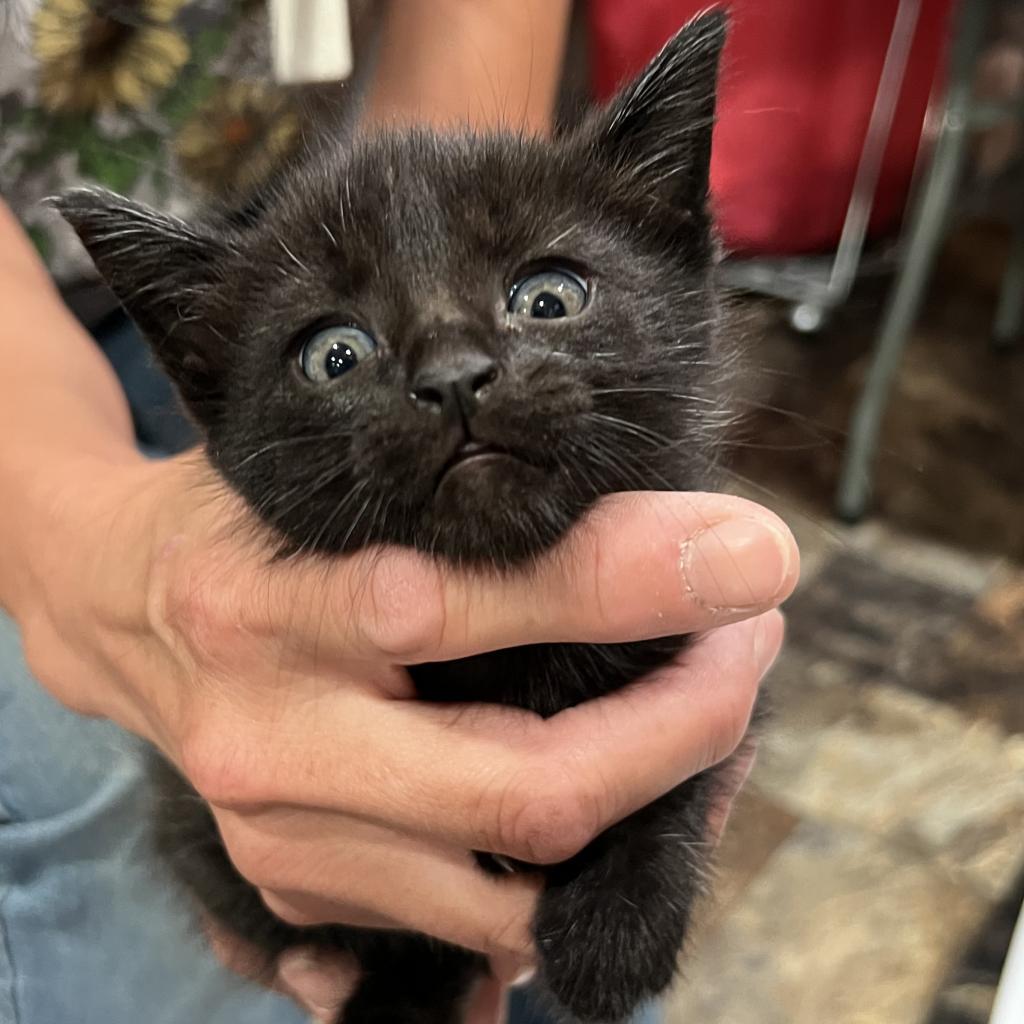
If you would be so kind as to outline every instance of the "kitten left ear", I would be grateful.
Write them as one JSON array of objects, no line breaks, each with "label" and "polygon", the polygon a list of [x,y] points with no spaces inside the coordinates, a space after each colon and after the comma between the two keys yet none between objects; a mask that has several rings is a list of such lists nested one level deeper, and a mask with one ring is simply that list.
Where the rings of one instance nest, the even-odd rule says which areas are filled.
[{"label": "kitten left ear", "polygon": [[727,14],[720,8],[702,14],[683,27],[664,47],[635,81],[624,87],[584,131],[598,151],[605,154],[636,183],[636,188],[671,205],[693,212],[701,208],[707,199],[719,60],[727,32]]},{"label": "kitten left ear", "polygon": [[228,241],[104,189],[78,189],[66,192],[50,201],[78,233],[98,270],[144,335],[200,424],[209,427],[220,411],[229,362],[228,315],[224,310],[221,286],[224,266],[234,255]]}]

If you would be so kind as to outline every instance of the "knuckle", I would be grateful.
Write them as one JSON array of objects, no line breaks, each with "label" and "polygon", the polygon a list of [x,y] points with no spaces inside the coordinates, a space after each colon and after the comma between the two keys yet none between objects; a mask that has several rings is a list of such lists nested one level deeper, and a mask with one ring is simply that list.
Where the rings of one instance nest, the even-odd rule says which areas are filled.
[{"label": "knuckle", "polygon": [[152,604],[151,618],[157,633],[170,640],[174,646],[184,645],[196,663],[203,665],[222,663],[227,652],[233,649],[242,631],[240,609],[232,591],[207,570],[195,565],[185,565],[173,574],[159,590]]},{"label": "knuckle", "polygon": [[532,934],[532,911],[528,909],[503,916],[499,916],[490,921],[483,939],[484,952],[490,956],[506,956],[510,954],[520,960],[529,961],[534,957]]},{"label": "knuckle", "polygon": [[426,660],[441,647],[446,627],[446,615],[443,582],[440,570],[412,553],[399,551],[382,554],[370,567],[363,600],[358,603],[357,610],[362,635],[373,650],[398,661]]},{"label": "knuckle", "polygon": [[180,740],[178,756],[182,772],[202,798],[217,807],[230,808],[259,803],[266,796],[262,782],[261,758],[252,756],[245,738],[237,735],[237,727],[220,721],[220,717],[206,712],[200,724],[194,724],[185,731]]},{"label": "knuckle", "polygon": [[568,773],[549,770],[522,774],[506,787],[499,801],[497,819],[497,838],[500,851],[531,863],[550,864],[564,861],[582,850],[599,832],[601,825],[599,802],[582,780]]}]

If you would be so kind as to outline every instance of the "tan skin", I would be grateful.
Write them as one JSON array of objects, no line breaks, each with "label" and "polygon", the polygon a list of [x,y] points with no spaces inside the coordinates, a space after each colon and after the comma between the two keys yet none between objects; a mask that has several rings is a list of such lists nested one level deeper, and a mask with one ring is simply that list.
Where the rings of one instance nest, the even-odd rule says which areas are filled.
[{"label": "tan skin", "polygon": [[571,0],[393,0],[388,4],[375,78],[365,108],[365,120],[370,123],[428,124],[437,127],[468,124],[481,129],[504,128],[542,134],[550,129],[571,10]]},{"label": "tan skin", "polygon": [[[481,986],[468,1012],[468,1024],[499,1021],[506,985],[534,962],[530,931],[537,886],[529,877],[485,878],[468,851],[478,848],[549,863],[571,855],[604,828],[735,749],[744,734],[758,684],[782,643],[782,619],[774,609],[795,587],[799,560],[791,534],[773,514],[747,501],[722,495],[635,494],[609,497],[532,574],[498,582],[447,573],[407,551],[369,552],[338,560],[329,572],[298,564],[268,566],[265,553],[236,526],[247,514],[238,501],[209,486],[213,472],[195,453],[153,464],[137,455],[126,401],[105,360],[69,315],[9,211],[0,203],[0,510],[0,603],[20,625],[30,666],[55,697],[82,714],[107,717],[159,746],[212,804],[232,859],[278,914],[297,924],[336,922],[418,929],[490,955],[496,979]],[[567,0],[405,0],[390,7],[377,83],[366,108],[368,121],[497,124],[541,132],[549,123],[568,10]],[[677,665],[627,690],[545,720],[515,709],[434,707],[416,702],[403,665],[539,641],[618,641],[714,629]],[[299,951],[277,965],[276,982],[319,1020],[330,1021],[356,982],[350,964],[307,960]],[[245,948],[214,934],[219,955],[238,970],[251,966]],[[510,33],[503,27],[525,14],[543,33]]]}]

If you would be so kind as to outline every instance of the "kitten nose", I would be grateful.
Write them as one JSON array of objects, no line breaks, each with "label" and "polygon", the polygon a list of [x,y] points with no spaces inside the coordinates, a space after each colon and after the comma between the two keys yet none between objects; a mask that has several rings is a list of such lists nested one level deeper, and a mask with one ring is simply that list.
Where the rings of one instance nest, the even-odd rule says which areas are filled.
[{"label": "kitten nose", "polygon": [[460,413],[468,417],[474,413],[481,400],[481,394],[486,387],[498,378],[499,372],[498,366],[491,357],[481,351],[461,351],[432,361],[418,370],[412,382],[410,396],[417,405],[425,409],[449,415]]}]

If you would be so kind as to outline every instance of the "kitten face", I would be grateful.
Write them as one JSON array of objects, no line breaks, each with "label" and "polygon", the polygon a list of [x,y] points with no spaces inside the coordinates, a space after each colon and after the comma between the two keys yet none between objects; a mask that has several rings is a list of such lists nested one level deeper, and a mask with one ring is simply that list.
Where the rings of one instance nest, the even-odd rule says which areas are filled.
[{"label": "kitten face", "polygon": [[293,549],[339,552],[382,541],[410,545],[456,562],[507,566],[531,557],[553,543],[597,497],[617,490],[702,487],[708,480],[720,386],[706,193],[715,67],[722,34],[721,18],[709,16],[685,30],[615,104],[575,132],[551,141],[506,137],[447,137],[415,132],[369,138],[348,151],[322,149],[241,213],[191,227],[102,192],[73,192],[58,202],[151,342],[204,430],[214,465]]},{"label": "kitten face", "polygon": [[[550,543],[598,496],[609,491],[697,483],[683,475],[687,449],[698,452],[705,391],[699,364],[708,359],[707,255],[695,241],[685,258],[667,260],[625,213],[616,217],[602,197],[603,174],[584,175],[540,143],[447,141],[420,136],[370,145],[340,167],[350,200],[329,168],[287,188],[290,198],[267,212],[239,241],[242,262],[253,268],[237,301],[236,334],[245,348],[229,369],[223,414],[209,422],[210,450],[221,470],[292,543],[337,550],[380,539],[410,544],[453,558],[515,561]],[[530,315],[550,311],[559,286],[586,294],[578,314],[549,319]],[[360,332],[331,330],[335,325],[358,325]],[[540,282],[513,295],[516,284]],[[662,437],[681,444],[668,450]]]}]

